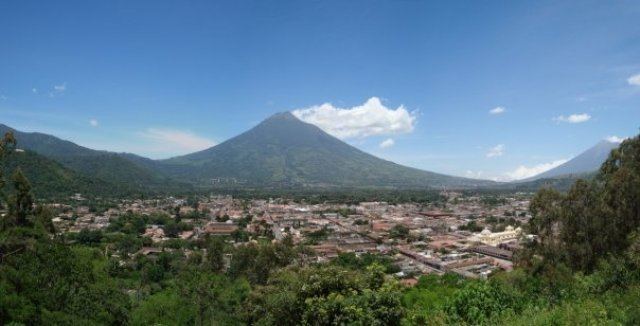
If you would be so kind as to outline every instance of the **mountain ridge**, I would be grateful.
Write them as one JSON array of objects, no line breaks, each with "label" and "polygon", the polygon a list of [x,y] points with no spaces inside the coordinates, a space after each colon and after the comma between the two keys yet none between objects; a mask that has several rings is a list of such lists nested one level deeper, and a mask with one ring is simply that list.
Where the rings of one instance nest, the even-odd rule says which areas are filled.
[{"label": "mountain ridge", "polygon": [[289,112],[280,112],[269,117],[250,129],[215,146],[189,154],[158,160],[154,160],[131,153],[118,153],[87,148],[57,137],[37,132],[21,132],[0,123],[0,132],[13,130],[18,140],[18,146],[53,160],[83,176],[106,182],[125,191],[136,189],[142,192],[152,189],[163,191],[171,188],[168,184],[184,186],[194,185],[201,189],[232,188],[369,188],[394,189],[475,188],[504,188],[511,184],[522,187],[530,181],[532,185],[549,184],[549,181],[536,182],[542,180],[567,183],[559,180],[578,178],[595,171],[617,144],[604,140],[560,166],[527,179],[504,183],[453,176],[408,167],[376,157],[342,141],[314,125],[302,121]]},{"label": "mountain ridge", "polygon": [[137,155],[128,153],[118,153],[101,150],[96,150],[84,147],[67,140],[62,139],[55,136],[37,132],[23,132],[0,123],[0,134],[12,131],[17,140],[17,148],[31,151],[56,162],[69,169],[78,173],[83,176],[105,182],[114,188],[114,193],[146,192],[152,190],[162,190],[168,186],[170,182],[167,177],[142,163],[150,160]]},{"label": "mountain ridge", "polygon": [[250,129],[215,146],[193,153],[161,160],[154,160],[130,153],[117,153],[87,148],[57,137],[37,132],[25,133],[0,124],[0,132],[13,130],[18,141],[18,146],[52,159],[66,167],[85,176],[109,182],[115,187],[130,187],[143,191],[152,188],[162,189],[168,183],[175,183],[195,185],[199,188],[297,188],[337,188],[430,189],[443,187],[460,188],[475,188],[497,184],[492,181],[451,176],[404,166],[371,155],[330,135],[315,125],[301,121],[290,112],[280,112],[269,117]]}]

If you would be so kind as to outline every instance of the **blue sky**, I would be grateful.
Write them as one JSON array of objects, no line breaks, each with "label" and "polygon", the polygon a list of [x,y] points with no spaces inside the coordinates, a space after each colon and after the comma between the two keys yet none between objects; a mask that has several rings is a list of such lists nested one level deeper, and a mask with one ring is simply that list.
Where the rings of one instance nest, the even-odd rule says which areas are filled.
[{"label": "blue sky", "polygon": [[639,133],[640,116],[640,3],[636,1],[468,1],[206,1],[5,1],[0,4],[0,122],[21,130],[47,132],[92,148],[132,152],[160,159],[213,145],[241,133],[275,112],[295,110],[364,151],[410,166],[455,175],[505,179],[521,177],[574,156],[607,136],[627,137]]}]

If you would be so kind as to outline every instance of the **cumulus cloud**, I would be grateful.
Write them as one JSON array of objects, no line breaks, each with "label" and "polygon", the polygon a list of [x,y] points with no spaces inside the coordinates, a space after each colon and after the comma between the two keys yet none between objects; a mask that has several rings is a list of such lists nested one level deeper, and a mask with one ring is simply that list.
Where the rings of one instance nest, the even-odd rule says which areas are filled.
[{"label": "cumulus cloud", "polygon": [[515,170],[505,173],[505,177],[504,180],[516,180],[525,179],[539,174],[547,171],[567,162],[567,159],[562,159],[551,162],[539,164],[534,166],[529,167],[522,165],[518,166]]},{"label": "cumulus cloud", "polygon": [[99,123],[98,124],[98,120],[94,119],[90,119],[89,122],[90,126],[95,127],[97,127]]},{"label": "cumulus cloud", "polygon": [[620,137],[613,135],[614,136],[609,136],[605,138],[608,141],[614,143],[622,143],[625,139],[626,141],[627,137]]},{"label": "cumulus cloud", "polygon": [[556,116],[553,120],[557,122],[565,122],[574,124],[578,123],[582,123],[587,121],[591,119],[590,115],[586,113],[581,113],[583,114],[572,114],[568,116],[565,116],[561,115],[557,117]]},{"label": "cumulus cloud", "polygon": [[395,109],[390,109],[383,105],[379,98],[373,96],[362,105],[349,108],[342,108],[336,107],[329,103],[291,111],[294,115],[303,121],[316,125],[328,133],[340,139],[357,138],[363,138],[378,135],[389,135],[394,134],[409,133],[413,131],[416,123],[416,117],[413,113],[408,111],[402,106]]},{"label": "cumulus cloud", "polygon": [[499,106],[490,110],[489,113],[492,115],[498,115],[503,113],[507,110],[503,107]]},{"label": "cumulus cloud", "polygon": [[505,146],[502,144],[498,144],[490,149],[486,154],[486,157],[489,158],[498,157],[503,155],[505,150]]},{"label": "cumulus cloud", "polygon": [[634,86],[640,86],[640,74],[637,74],[632,76],[627,79],[628,84]]},{"label": "cumulus cloud", "polygon": [[381,148],[387,148],[392,147],[395,143],[395,141],[393,139],[389,138],[380,143],[379,146]]},{"label": "cumulus cloud", "polygon": [[170,153],[187,153],[202,150],[216,145],[216,143],[212,140],[198,136],[188,131],[184,131],[167,129],[150,128],[139,134],[145,138],[157,142],[161,147],[163,152]]}]

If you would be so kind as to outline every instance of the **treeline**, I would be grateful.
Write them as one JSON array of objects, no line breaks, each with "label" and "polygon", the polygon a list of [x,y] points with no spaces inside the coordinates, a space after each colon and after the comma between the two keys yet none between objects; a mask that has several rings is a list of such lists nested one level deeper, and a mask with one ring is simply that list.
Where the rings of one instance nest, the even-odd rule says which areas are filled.
[{"label": "treeline", "polygon": [[438,190],[396,190],[374,189],[359,188],[349,189],[330,189],[326,190],[318,189],[301,189],[269,189],[265,190],[261,189],[249,190],[219,190],[218,193],[224,195],[231,195],[235,198],[248,199],[263,199],[280,198],[286,201],[311,204],[332,203],[356,205],[362,202],[372,202],[376,201],[385,202],[392,204],[413,202],[425,204],[439,202],[443,200]]},{"label": "treeline", "polygon": [[538,240],[532,246],[530,253],[540,255],[547,262],[554,264],[564,264],[576,271],[592,272],[603,257],[618,257],[633,244],[638,241],[640,222],[640,139],[636,137],[625,141],[618,148],[613,150],[595,178],[589,181],[578,180],[565,195],[549,189],[538,192],[532,202],[530,209],[534,217],[530,223],[531,231],[538,235]]}]

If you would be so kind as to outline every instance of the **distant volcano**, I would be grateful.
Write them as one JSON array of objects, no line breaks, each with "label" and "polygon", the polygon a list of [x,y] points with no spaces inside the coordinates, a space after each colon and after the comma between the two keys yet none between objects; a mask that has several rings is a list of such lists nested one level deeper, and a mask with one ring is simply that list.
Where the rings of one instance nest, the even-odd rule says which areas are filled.
[{"label": "distant volcano", "polygon": [[303,122],[287,111],[273,115],[250,130],[221,144],[199,152],[166,160],[160,161],[170,175],[185,180],[199,182],[211,180],[215,182],[233,182],[252,185],[279,186],[308,186],[313,187],[336,186],[361,187],[415,188],[452,187],[475,187],[493,183],[489,181],[475,180],[444,175],[403,166],[373,156],[345,143],[323,131],[317,126]]},{"label": "distant volcano", "polygon": [[557,167],[527,179],[525,181],[547,178],[553,178],[562,176],[582,174],[597,171],[607,158],[612,150],[618,147],[618,143],[603,140],[572,159]]}]

